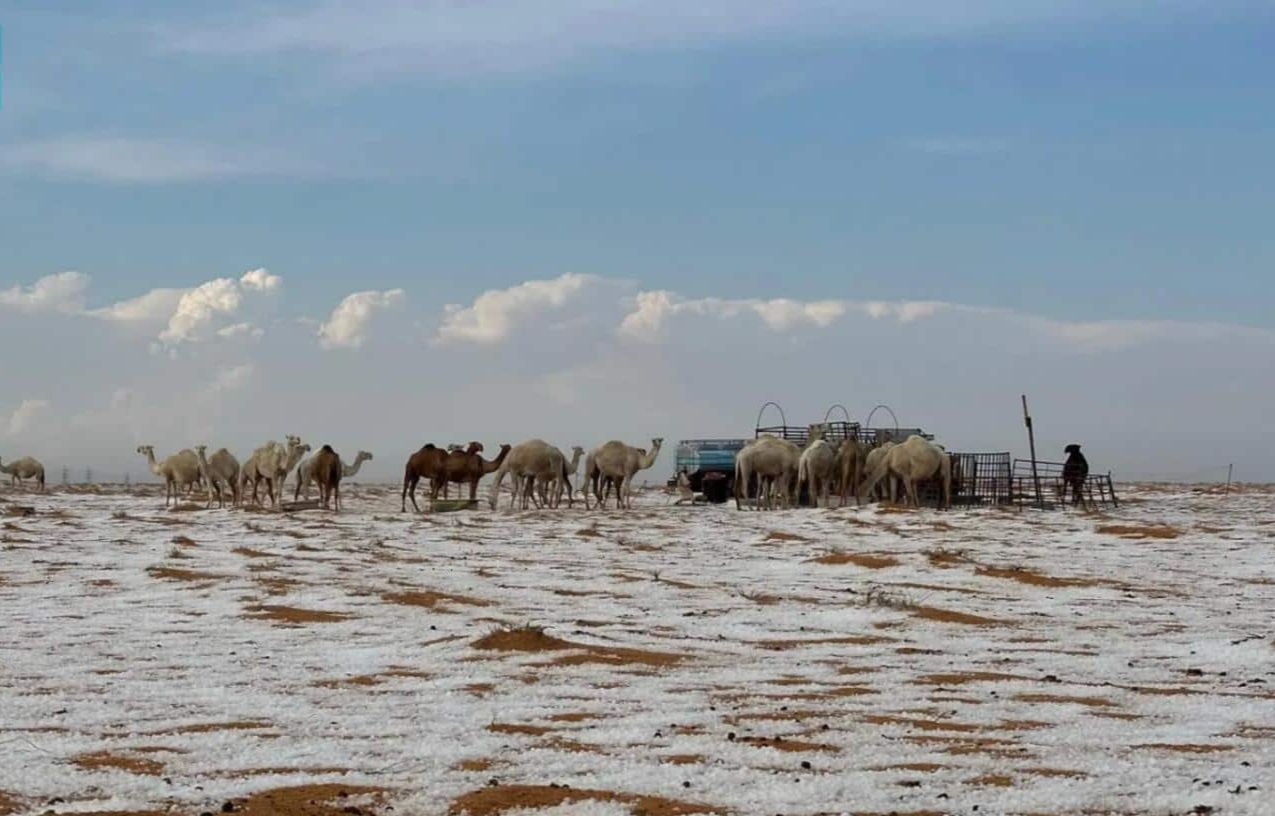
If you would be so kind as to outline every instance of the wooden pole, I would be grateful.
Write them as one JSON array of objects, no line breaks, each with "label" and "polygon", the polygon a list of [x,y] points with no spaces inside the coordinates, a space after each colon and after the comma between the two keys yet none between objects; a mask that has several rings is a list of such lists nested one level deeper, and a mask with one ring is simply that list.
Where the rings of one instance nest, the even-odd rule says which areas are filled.
[{"label": "wooden pole", "polygon": [[1225,490],[1224,495],[1229,495],[1229,490],[1232,482],[1233,468],[1233,463],[1228,465],[1228,476]]},{"label": "wooden pole", "polygon": [[1044,507],[1040,481],[1038,473],[1036,450],[1035,451],[1033,422],[1028,410],[1026,396],[1022,395],[1021,399],[1025,423],[1029,438],[1033,482],[1036,498],[1036,505],[1039,509]]}]

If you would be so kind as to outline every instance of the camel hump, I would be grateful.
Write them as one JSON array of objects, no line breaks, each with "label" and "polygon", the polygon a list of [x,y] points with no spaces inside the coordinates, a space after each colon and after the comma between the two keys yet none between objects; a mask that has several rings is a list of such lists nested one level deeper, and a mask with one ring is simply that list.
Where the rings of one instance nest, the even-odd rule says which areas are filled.
[{"label": "camel hump", "polygon": [[324,444],[321,449],[322,452],[327,453],[333,453],[335,452],[332,447],[328,444]]}]

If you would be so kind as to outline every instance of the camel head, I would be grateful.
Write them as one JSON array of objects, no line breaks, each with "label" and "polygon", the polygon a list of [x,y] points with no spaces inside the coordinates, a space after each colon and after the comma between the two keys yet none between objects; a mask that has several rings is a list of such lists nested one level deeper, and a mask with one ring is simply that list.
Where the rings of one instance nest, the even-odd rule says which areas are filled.
[{"label": "camel head", "polygon": [[149,445],[142,445],[137,448],[137,453],[144,456],[152,455],[154,450],[153,446]]},{"label": "camel head", "polygon": [[364,451],[359,451],[356,456],[355,461],[356,463],[360,463],[366,461],[373,461],[373,456],[370,452]]},{"label": "camel head", "polygon": [[573,455],[577,455],[584,456],[585,452],[584,448],[580,446],[573,446],[572,451]]},{"label": "camel head", "polygon": [[199,445],[195,446],[194,450],[198,456],[203,457],[205,456],[207,447],[204,443]]},{"label": "camel head", "polygon": [[285,437],[288,447],[295,447],[301,445],[301,439],[299,436],[290,434]]},{"label": "camel head", "polygon": [[[463,446],[457,443],[449,443],[446,447],[446,452],[451,453],[456,452],[464,450]],[[426,447],[434,447],[430,445]]]},{"label": "camel head", "polygon": [[466,452],[471,455],[482,452],[484,449],[483,445],[479,442],[475,441],[471,441],[466,449]]},{"label": "camel head", "polygon": [[1065,453],[1070,455],[1073,454],[1079,454],[1081,445],[1072,443],[1066,446],[1064,450]]}]

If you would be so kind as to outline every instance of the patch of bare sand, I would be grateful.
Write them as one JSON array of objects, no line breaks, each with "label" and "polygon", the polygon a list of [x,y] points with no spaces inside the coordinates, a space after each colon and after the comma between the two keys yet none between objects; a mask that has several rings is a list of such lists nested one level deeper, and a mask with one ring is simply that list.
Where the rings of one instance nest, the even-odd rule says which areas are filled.
[{"label": "patch of bare sand", "polygon": [[151,577],[163,579],[201,583],[206,583],[220,580],[226,576],[204,572],[179,568],[160,566],[151,566],[146,571]]},{"label": "patch of bare sand", "polygon": [[545,726],[539,726],[528,724],[506,723],[492,723],[487,726],[487,730],[493,733],[525,735],[530,736],[541,736],[551,732],[555,729]]},{"label": "patch of bare sand", "polygon": [[997,672],[975,671],[941,673],[924,675],[913,681],[919,684],[941,686],[957,686],[981,682],[999,682],[1031,679],[1022,676]]},{"label": "patch of bare sand", "polygon": [[489,601],[458,594],[441,592],[430,590],[418,590],[382,594],[382,599],[387,602],[402,605],[420,607],[432,610],[446,612],[453,611],[449,607],[455,605],[462,605],[478,607],[485,607],[493,605]]},{"label": "patch of bare sand", "polygon": [[898,725],[925,731],[968,733],[979,731],[981,726],[972,724],[949,721],[902,717],[893,715],[870,715],[864,718],[865,722],[875,725]]},{"label": "patch of bare sand", "polygon": [[986,787],[1011,787],[1015,784],[1012,777],[1006,775],[992,774],[985,774],[966,781],[966,784],[975,786]]},{"label": "patch of bare sand", "polygon": [[835,551],[813,559],[813,562],[828,565],[834,565],[851,564],[869,569],[883,569],[898,566],[901,562],[893,556],[885,554],[853,553],[842,551]]},{"label": "patch of bare sand", "polygon": [[750,737],[739,737],[738,742],[756,747],[769,748],[788,753],[808,753],[813,752],[840,753],[840,748],[834,745],[798,740],[782,737]]},{"label": "patch of bare sand", "polygon": [[673,765],[691,765],[704,763],[705,759],[704,755],[694,754],[674,754],[660,757],[662,762]]},{"label": "patch of bare sand", "polygon": [[977,626],[997,626],[1008,625],[1008,621],[967,613],[927,606],[914,606],[907,609],[913,616],[926,620],[943,623]]},{"label": "patch of bare sand", "polygon": [[454,765],[453,769],[461,771],[472,772],[480,772],[487,771],[495,765],[495,760],[485,757],[462,760]]},{"label": "patch of bare sand", "polygon": [[833,637],[784,640],[780,639],[746,642],[749,645],[772,651],[783,651],[810,646],[823,645],[874,645],[895,642],[893,638],[871,635],[854,635]]},{"label": "patch of bare sand", "polygon": [[79,754],[71,759],[73,764],[86,770],[120,770],[139,775],[160,776],[165,770],[165,763],[143,756],[139,756],[127,751],[116,752],[104,750]]},{"label": "patch of bare sand", "polygon": [[279,605],[253,605],[246,607],[247,617],[262,620],[268,620],[290,625],[299,625],[313,623],[328,623],[344,621],[350,619],[352,615],[343,613]]},{"label": "patch of bare sand", "polygon": [[1059,577],[1047,575],[1024,567],[997,567],[980,565],[974,570],[977,575],[1010,580],[1037,587],[1052,588],[1120,586],[1115,582],[1103,579],[1089,578]]},{"label": "patch of bare sand", "polygon": [[549,721],[558,722],[579,722],[604,719],[606,717],[602,714],[587,712],[568,712],[553,715],[547,718]]},{"label": "patch of bare sand", "polygon": [[874,767],[869,770],[881,772],[898,771],[904,771],[922,773],[932,773],[952,768],[953,766],[935,763],[916,762],[918,763],[909,763]]},{"label": "patch of bare sand", "polygon": [[16,796],[0,790],[0,816],[11,816],[21,810],[25,809],[20,799]]},{"label": "patch of bare sand", "polygon": [[591,801],[617,803],[628,806],[635,816],[685,816],[709,813],[724,814],[726,810],[711,805],[670,799],[662,797],[593,789],[578,789],[557,785],[508,785],[482,788],[462,795],[453,800],[448,811],[449,816],[494,816],[518,809],[548,808]]},{"label": "patch of bare sand", "polygon": [[1016,694],[1013,699],[1024,702],[1037,703],[1075,704],[1097,708],[1111,708],[1118,707],[1116,703],[1101,697],[1060,695],[1035,693]]},{"label": "patch of bare sand", "polygon": [[550,665],[565,666],[598,663],[615,665],[636,664],[659,667],[675,665],[687,659],[686,655],[657,652],[632,648],[584,644],[563,640],[547,634],[542,629],[535,627],[524,627],[515,629],[498,629],[472,643],[475,649],[506,652],[540,653],[544,652],[569,651],[574,653],[557,657],[550,661]]},{"label": "patch of bare sand", "polygon": [[1132,748],[1142,750],[1155,750],[1177,753],[1198,754],[1219,753],[1233,751],[1235,746],[1222,744],[1192,744],[1186,743],[1182,744],[1166,743],[1148,743],[1131,746]]},{"label": "patch of bare sand", "polygon": [[763,539],[764,542],[803,542],[811,540],[803,536],[783,531],[770,531]]},{"label": "patch of bare sand", "polygon": [[[232,798],[233,812],[241,816],[370,816],[377,811],[380,797],[384,796],[384,790],[379,788],[338,784],[311,784],[280,788],[255,793],[243,799]],[[373,804],[353,804],[352,799],[358,800],[371,799]]]},{"label": "patch of bare sand", "polygon": [[1181,530],[1171,525],[1165,524],[1139,524],[1137,525],[1103,525],[1096,528],[1096,533],[1118,536],[1122,538],[1138,540],[1143,539],[1176,539],[1182,534]]}]

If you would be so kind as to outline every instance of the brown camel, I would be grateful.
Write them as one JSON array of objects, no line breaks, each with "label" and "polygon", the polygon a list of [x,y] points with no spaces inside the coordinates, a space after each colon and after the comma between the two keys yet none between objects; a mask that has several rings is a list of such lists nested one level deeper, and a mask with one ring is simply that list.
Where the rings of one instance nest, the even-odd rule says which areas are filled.
[{"label": "brown camel", "polygon": [[406,464],[403,484],[401,512],[406,512],[406,502],[410,491],[411,499],[414,509],[419,513],[420,509],[416,501],[415,496],[418,483],[423,478],[431,478],[441,467],[443,460],[448,456],[447,452],[431,443],[428,443],[410,457]]},{"label": "brown camel", "polygon": [[476,501],[477,486],[483,476],[498,469],[508,454],[510,446],[506,444],[501,446],[501,451],[496,459],[489,461],[483,460],[480,453],[484,448],[479,442],[472,442],[464,451],[451,451],[443,461],[436,477],[432,477],[431,501],[437,499],[440,487],[445,489],[448,483],[470,484],[470,501]]},{"label": "brown camel", "polygon": [[325,444],[313,457],[311,461],[311,476],[317,484],[319,490],[321,503],[325,509],[334,509],[338,514],[340,509],[339,486],[342,476],[342,467],[339,455],[335,452],[331,446]]}]

